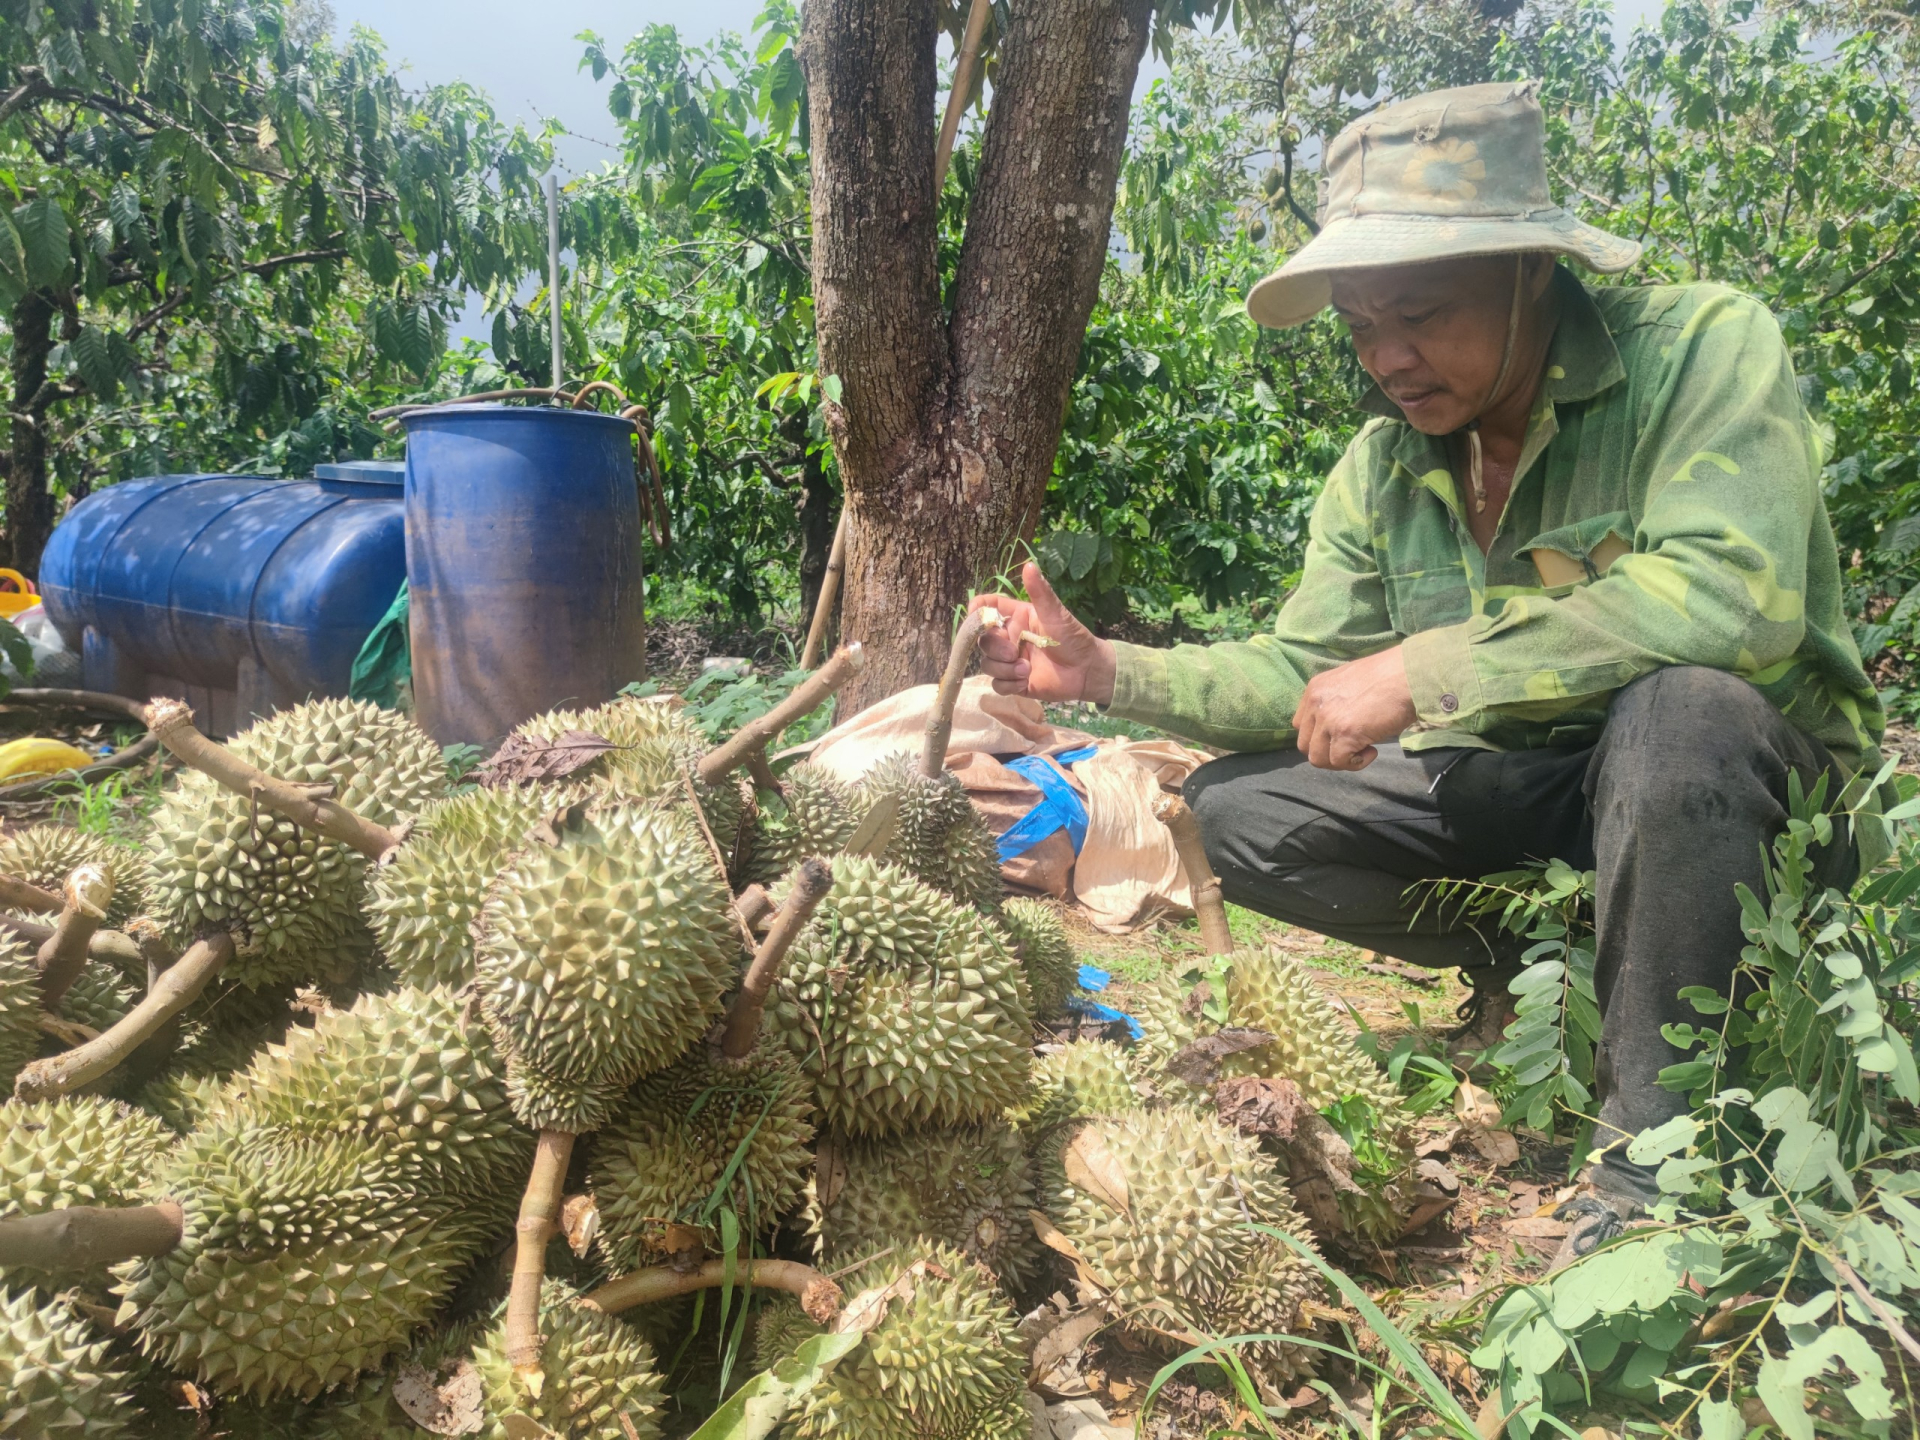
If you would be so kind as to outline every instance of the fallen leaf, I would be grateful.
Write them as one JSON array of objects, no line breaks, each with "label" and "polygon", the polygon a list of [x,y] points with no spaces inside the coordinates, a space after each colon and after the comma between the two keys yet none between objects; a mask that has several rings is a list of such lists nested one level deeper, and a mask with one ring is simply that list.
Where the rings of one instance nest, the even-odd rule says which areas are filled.
[{"label": "fallen leaf", "polygon": [[570,730],[549,741],[523,734],[509,735],[492,757],[475,768],[472,775],[479,784],[498,789],[563,779],[581,771],[617,747],[607,738],[586,731]]},{"label": "fallen leaf", "polygon": [[831,1138],[822,1139],[816,1149],[814,1180],[817,1203],[822,1211],[830,1210],[844,1187],[849,1172],[842,1148]]},{"label": "fallen leaf", "polygon": [[1462,1081],[1454,1097],[1454,1112],[1461,1122],[1469,1128],[1496,1129],[1500,1123],[1500,1107],[1491,1097],[1470,1081]]},{"label": "fallen leaf", "polygon": [[1421,1183],[1432,1186],[1441,1193],[1453,1195],[1458,1193],[1460,1182],[1451,1168],[1438,1160],[1428,1158],[1420,1161],[1417,1166],[1416,1177]]},{"label": "fallen leaf", "polygon": [[1214,1096],[1217,1111],[1222,1122],[1244,1134],[1274,1136],[1287,1140],[1293,1136],[1300,1117],[1307,1109],[1298,1085],[1290,1079],[1249,1076],[1221,1081],[1215,1088]]},{"label": "fallen leaf", "polygon": [[898,826],[900,796],[895,794],[882,797],[866,814],[843,850],[846,855],[873,857],[883,852],[891,841]]},{"label": "fallen leaf", "polygon": [[1474,1150],[1495,1167],[1499,1167],[1516,1163],[1520,1157],[1518,1142],[1510,1132],[1502,1129],[1482,1129],[1475,1127],[1468,1129],[1467,1137]]},{"label": "fallen leaf", "polygon": [[1107,1289],[1070,1240],[1056,1228],[1044,1213],[1036,1209],[1029,1209],[1028,1214],[1036,1235],[1042,1244],[1062,1255],[1074,1266],[1076,1277],[1085,1294],[1097,1300],[1104,1300],[1108,1293]]},{"label": "fallen leaf", "polygon": [[1062,1165],[1069,1182],[1122,1214],[1129,1214],[1128,1182],[1124,1166],[1112,1153],[1097,1130],[1087,1126],[1078,1132],[1062,1151]]},{"label": "fallen leaf", "polygon": [[1054,1376],[1051,1372],[1083,1348],[1088,1339],[1110,1322],[1110,1317],[1101,1310],[1089,1308],[1072,1314],[1055,1327],[1034,1346],[1030,1367],[1030,1385],[1057,1391],[1059,1387],[1058,1381],[1070,1378],[1078,1380],[1078,1367],[1074,1365],[1072,1376]]},{"label": "fallen leaf", "polygon": [[1438,1136],[1422,1141],[1416,1146],[1415,1153],[1417,1157],[1425,1157],[1442,1155],[1451,1151],[1462,1134],[1462,1126],[1453,1126]]},{"label": "fallen leaf", "polygon": [[1324,1179],[1338,1193],[1363,1194],[1363,1189],[1352,1179],[1353,1155],[1351,1147],[1318,1112],[1304,1111],[1300,1117],[1295,1136],[1286,1146],[1288,1155],[1298,1167],[1302,1162],[1310,1173]]},{"label": "fallen leaf", "polygon": [[564,1200],[561,1215],[562,1229],[574,1254],[582,1259],[587,1255],[600,1228],[599,1216],[594,1198],[587,1194],[577,1194]]},{"label": "fallen leaf", "polygon": [[661,1245],[668,1258],[668,1264],[682,1273],[697,1269],[706,1256],[705,1233],[700,1228],[677,1222],[670,1222],[665,1225]]},{"label": "fallen leaf", "polygon": [[557,1440],[553,1433],[528,1416],[522,1413],[509,1413],[501,1418],[500,1425],[508,1440]]},{"label": "fallen leaf", "polygon": [[931,1271],[948,1279],[927,1261],[920,1261],[908,1267],[887,1284],[862,1292],[846,1305],[834,1327],[835,1333],[848,1333],[856,1330],[864,1334],[869,1333],[884,1320],[893,1302],[911,1300],[916,1291],[918,1280]]},{"label": "fallen leaf", "polygon": [[182,1381],[175,1387],[185,1407],[199,1414],[208,1414],[214,1405],[211,1394],[190,1382]]},{"label": "fallen leaf", "polygon": [[1569,1232],[1570,1227],[1567,1223],[1544,1217],[1529,1216],[1507,1221],[1504,1226],[1505,1232],[1510,1237],[1558,1240],[1564,1238]]},{"label": "fallen leaf", "polygon": [[461,1359],[432,1373],[417,1364],[400,1368],[392,1384],[392,1397],[420,1428],[437,1435],[454,1436],[479,1433],[484,1423],[483,1391],[479,1373],[467,1359]]},{"label": "fallen leaf", "polygon": [[1165,1071],[1188,1084],[1200,1088],[1210,1088],[1219,1078],[1219,1065],[1224,1058],[1238,1052],[1271,1044],[1274,1037],[1268,1032],[1244,1027],[1227,1027],[1213,1034],[1201,1037],[1185,1046],[1165,1063]]}]

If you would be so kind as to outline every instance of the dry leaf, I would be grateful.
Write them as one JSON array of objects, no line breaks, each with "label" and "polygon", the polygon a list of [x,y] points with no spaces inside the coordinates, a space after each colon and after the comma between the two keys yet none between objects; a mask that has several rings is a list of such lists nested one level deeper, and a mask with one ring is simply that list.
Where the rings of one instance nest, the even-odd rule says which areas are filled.
[{"label": "dry leaf", "polygon": [[184,1406],[197,1414],[209,1414],[213,1407],[213,1399],[211,1394],[190,1382],[180,1381],[175,1388]]},{"label": "dry leaf", "polygon": [[577,1194],[564,1200],[561,1213],[562,1228],[571,1249],[576,1256],[583,1258],[587,1255],[601,1226],[594,1197],[587,1194]]},{"label": "dry leaf", "polygon": [[705,1233],[700,1228],[670,1221],[665,1226],[661,1244],[671,1267],[683,1273],[698,1268],[706,1255]]},{"label": "dry leaf", "polygon": [[418,1426],[436,1435],[455,1436],[479,1433],[484,1423],[483,1390],[479,1374],[470,1361],[461,1358],[433,1373],[418,1365],[406,1365],[396,1374],[392,1388],[393,1398]]},{"label": "dry leaf", "polygon": [[520,734],[509,736],[492,757],[475,768],[472,775],[480,784],[497,789],[564,779],[589,766],[617,747],[605,737],[579,730],[571,730],[550,741]]},{"label": "dry leaf", "polygon": [[846,1305],[834,1327],[835,1333],[848,1333],[856,1330],[864,1334],[871,1333],[885,1318],[894,1300],[910,1301],[916,1290],[918,1281],[930,1268],[924,1260],[908,1267],[886,1285],[872,1288],[856,1296]]},{"label": "dry leaf", "polygon": [[1201,1037],[1185,1046],[1166,1062],[1164,1070],[1182,1081],[1199,1088],[1209,1088],[1218,1081],[1220,1061],[1234,1053],[1271,1044],[1274,1037],[1268,1032],[1244,1027],[1227,1027],[1213,1034]]},{"label": "dry leaf", "polygon": [[841,853],[852,856],[876,857],[883,852],[891,841],[898,826],[900,796],[896,794],[883,797],[869,810]]},{"label": "dry leaf", "polygon": [[1415,1152],[1417,1157],[1439,1156],[1450,1152],[1462,1134],[1462,1127],[1454,1126],[1439,1135],[1420,1142],[1416,1145]]},{"label": "dry leaf", "polygon": [[1297,1084],[1290,1079],[1250,1076],[1220,1081],[1214,1092],[1216,1108],[1222,1122],[1244,1134],[1273,1136],[1290,1140],[1307,1107]]},{"label": "dry leaf", "polygon": [[1513,1164],[1519,1160],[1520,1152],[1517,1140],[1510,1132],[1502,1129],[1490,1129],[1468,1128],[1467,1137],[1473,1148],[1487,1161],[1497,1167]]},{"label": "dry leaf", "polygon": [[1112,1153],[1097,1130],[1088,1127],[1080,1130],[1062,1151],[1062,1163],[1067,1181],[1123,1214],[1130,1214],[1127,1176],[1124,1166]]},{"label": "dry leaf", "polygon": [[[1030,1370],[1030,1382],[1036,1385],[1068,1377],[1054,1377],[1049,1373],[1082,1348],[1089,1338],[1111,1321],[1102,1310],[1089,1308],[1070,1315],[1050,1331],[1034,1346]],[[1048,1384],[1048,1388],[1058,1390],[1058,1384]]]},{"label": "dry leaf", "polygon": [[1558,1240],[1564,1238],[1571,1230],[1567,1223],[1544,1217],[1529,1216],[1507,1221],[1504,1226],[1505,1233],[1510,1237]]},{"label": "dry leaf", "polygon": [[1028,1214],[1036,1235],[1042,1244],[1062,1255],[1074,1266],[1076,1277],[1087,1299],[1104,1301],[1108,1293],[1107,1289],[1070,1240],[1056,1228],[1044,1213],[1036,1209],[1029,1209]]},{"label": "dry leaf", "polygon": [[829,1136],[816,1146],[814,1180],[816,1199],[821,1211],[830,1210],[843,1189],[848,1177],[848,1167],[842,1148]]},{"label": "dry leaf", "polygon": [[1309,1110],[1302,1113],[1294,1136],[1286,1147],[1289,1158],[1295,1162],[1296,1173],[1303,1165],[1306,1173],[1323,1178],[1339,1193],[1362,1194],[1362,1189],[1352,1178],[1353,1154],[1350,1146],[1321,1115]]},{"label": "dry leaf", "polygon": [[1462,1081],[1455,1096],[1454,1110],[1461,1123],[1469,1128],[1496,1129],[1500,1124],[1500,1107],[1491,1097],[1470,1081]]},{"label": "dry leaf", "polygon": [[556,1436],[530,1417],[521,1413],[510,1413],[501,1418],[500,1424],[508,1440],[559,1440]]},{"label": "dry leaf", "polygon": [[1417,1164],[1416,1174],[1418,1181],[1446,1195],[1457,1195],[1460,1182],[1451,1168],[1435,1159],[1424,1159]]}]

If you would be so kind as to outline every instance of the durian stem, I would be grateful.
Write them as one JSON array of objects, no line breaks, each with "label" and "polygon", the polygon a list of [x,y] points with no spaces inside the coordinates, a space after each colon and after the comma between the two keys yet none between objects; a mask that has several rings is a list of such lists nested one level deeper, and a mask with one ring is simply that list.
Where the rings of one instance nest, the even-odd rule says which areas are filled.
[{"label": "durian stem", "polygon": [[[706,1289],[718,1288],[728,1281],[728,1262],[715,1258],[690,1271],[664,1266],[631,1272],[587,1294],[581,1302],[609,1314]],[[823,1325],[830,1325],[838,1318],[844,1298],[840,1287],[822,1273],[800,1263],[774,1259],[757,1259],[732,1263],[732,1284],[795,1295],[810,1318]]]},{"label": "durian stem", "polygon": [[24,880],[8,876],[0,876],[0,909],[38,913],[56,913],[63,909],[62,899],[59,895]]},{"label": "durian stem", "polygon": [[82,865],[71,873],[64,888],[64,907],[49,936],[39,948],[36,956],[43,1008],[50,1011],[56,1008],[89,959],[91,940],[105,919],[105,906],[111,902],[113,891],[111,874],[98,866]]},{"label": "durian stem", "polygon": [[199,732],[193,725],[192,709],[179,700],[156,698],[145,709],[146,721],[161,745],[187,765],[206,774],[230,790],[260,804],[296,824],[356,850],[370,860],[377,861],[401,844],[406,834],[368,821],[330,798],[331,786],[296,783],[273,778]]},{"label": "durian stem", "polygon": [[184,1217],[180,1204],[168,1201],[125,1209],[82,1206],[33,1215],[18,1215],[0,1219],[0,1266],[25,1266],[44,1271],[94,1270],[127,1260],[161,1255],[177,1247],[183,1236]]},{"label": "durian stem", "polygon": [[698,762],[697,774],[704,783],[712,784],[746,762],[751,752],[762,749],[789,725],[815,710],[864,667],[866,659],[863,647],[857,640],[842,647],[818,670],[767,713],[741,727],[727,742],[709,752]]},{"label": "durian stem", "polygon": [[220,931],[195,942],[175,963],[160,975],[144,999],[98,1038],[58,1055],[32,1062],[19,1073],[14,1087],[16,1098],[26,1101],[57,1098],[113,1070],[200,993],[208,981],[231,960],[236,950],[229,934]]},{"label": "durian stem", "polygon": [[541,1389],[543,1339],[539,1329],[540,1295],[545,1276],[545,1250],[558,1225],[563,1203],[564,1183],[576,1137],[571,1132],[543,1129],[539,1133],[534,1159],[516,1223],[516,1247],[505,1326],[506,1357],[516,1373],[536,1396]]},{"label": "durian stem", "polygon": [[946,752],[950,741],[960,688],[971,666],[975,647],[984,623],[984,611],[972,611],[961,621],[950,648],[948,662],[937,690],[935,702],[926,723],[921,760],[921,774],[927,778],[937,778],[944,772]]},{"label": "durian stem", "polygon": [[1209,954],[1229,954],[1236,948],[1231,933],[1221,887],[1211,868],[1195,816],[1181,797],[1165,794],[1155,803],[1154,814],[1169,831],[1189,885],[1204,947]]},{"label": "durian stem", "polygon": [[797,868],[786,903],[780,907],[765,938],[761,942],[727,1014],[720,1053],[729,1060],[745,1060],[754,1049],[767,997],[777,981],[791,946],[835,881],[831,865],[817,857],[809,857]]},{"label": "durian stem", "polygon": [[[147,953],[133,936],[118,931],[102,930],[95,933],[89,943],[88,952],[91,959],[137,973],[147,962]],[[20,919],[11,915],[0,914],[0,929],[18,936],[22,941],[38,950],[55,934],[54,927]]]}]

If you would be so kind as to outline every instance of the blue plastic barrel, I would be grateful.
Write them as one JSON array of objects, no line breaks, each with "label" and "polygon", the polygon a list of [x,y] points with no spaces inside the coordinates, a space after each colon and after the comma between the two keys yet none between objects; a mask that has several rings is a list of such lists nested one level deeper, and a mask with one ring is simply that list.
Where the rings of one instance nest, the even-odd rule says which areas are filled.
[{"label": "blue plastic barrel", "polygon": [[405,573],[402,488],[392,462],[340,477],[293,481],[247,476],[177,475],[134,480],[107,488],[78,503],[53,533],[42,560],[39,582],[49,616],[68,644],[81,652],[85,687],[140,698],[167,694],[189,701],[210,733],[225,736],[290,703],[346,694],[353,658],[390,604]]},{"label": "blue plastic barrel", "polygon": [[631,422],[608,416],[550,408],[457,404],[407,414],[407,569],[414,698],[420,723],[441,743],[492,744],[530,716],[559,706],[584,707],[608,701],[624,684],[645,676],[644,584]]}]

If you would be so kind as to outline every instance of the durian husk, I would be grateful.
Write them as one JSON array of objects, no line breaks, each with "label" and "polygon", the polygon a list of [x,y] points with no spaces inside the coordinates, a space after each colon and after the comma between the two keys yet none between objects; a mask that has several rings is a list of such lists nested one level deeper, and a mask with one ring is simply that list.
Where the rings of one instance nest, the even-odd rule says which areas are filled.
[{"label": "durian husk", "polygon": [[42,823],[0,832],[0,875],[23,880],[59,896],[71,872],[82,865],[96,865],[110,871],[114,890],[106,908],[105,927],[117,930],[141,913],[147,879],[145,857],[139,849],[64,824]]},{"label": "durian husk", "polygon": [[823,1159],[810,1196],[809,1225],[820,1261],[831,1269],[860,1254],[922,1238],[953,1246],[993,1274],[1011,1292],[1020,1292],[1037,1273],[1042,1255],[1029,1216],[1036,1199],[1027,1154],[1019,1134],[1002,1121],[914,1133],[882,1140],[832,1141],[832,1160]]},{"label": "durian husk", "polygon": [[10,1093],[17,1073],[38,1055],[41,1043],[40,1017],[43,1010],[38,972],[31,955],[21,943],[9,938],[0,938],[0,1078],[6,1093]]},{"label": "durian husk", "polygon": [[735,977],[739,946],[727,883],[687,816],[661,806],[617,805],[598,811],[554,845],[531,844],[501,870],[483,908],[476,956],[479,995],[508,1061],[509,1090],[517,1116],[530,1128],[585,1133],[604,1126],[623,1091],[639,1076],[670,1064],[705,1035]]},{"label": "durian husk", "polygon": [[[258,806],[197,771],[187,771],[155,811],[147,844],[147,908],[181,946],[204,929],[224,929],[234,936],[238,952],[225,971],[228,981],[260,985],[317,973],[314,969],[372,950],[359,907],[367,862],[363,856]],[[372,822],[390,826],[416,814],[445,790],[446,774],[439,747],[408,719],[361,702],[328,699],[284,710],[235,737],[230,748],[242,759],[282,781],[333,784],[336,801]]]},{"label": "durian husk", "polygon": [[[1310,1335],[1312,1327],[1299,1308],[1322,1293],[1316,1272],[1281,1241],[1251,1228],[1260,1223],[1306,1241],[1307,1231],[1271,1161],[1254,1142],[1197,1111],[1171,1108],[1080,1121],[1060,1127],[1046,1138],[1035,1160],[1043,1209],[1139,1338],[1156,1346],[1184,1347],[1191,1336],[1245,1333],[1238,1322],[1258,1315],[1266,1332]],[[1279,1342],[1259,1342],[1240,1352],[1264,1388],[1272,1393],[1311,1370],[1312,1350]]]},{"label": "durian husk", "polygon": [[138,1003],[139,995],[123,978],[117,969],[94,962],[81,969],[56,1007],[60,1018],[99,1031],[106,1031]]},{"label": "durian husk", "polygon": [[[668,1224],[695,1225],[708,1232],[708,1244],[717,1249],[716,1214],[723,1208],[736,1215],[742,1235],[766,1235],[800,1200],[812,1159],[808,1146],[814,1136],[812,1086],[792,1056],[779,1041],[764,1037],[743,1062],[729,1062],[704,1040],[674,1064],[637,1082],[592,1144],[589,1181],[599,1215],[598,1245],[616,1274],[657,1262],[668,1253]],[[734,1173],[725,1193],[716,1199],[714,1191],[731,1166]]]},{"label": "durian husk", "polygon": [[90,1324],[61,1301],[23,1290],[10,1294],[0,1291],[0,1431],[12,1440],[90,1440],[134,1434],[139,1417],[131,1398],[132,1373],[112,1356],[109,1343]]},{"label": "durian husk", "polygon": [[[342,1393],[317,1402],[281,1401],[268,1420],[303,1440],[419,1440],[425,1432],[393,1395],[394,1384],[401,1372],[415,1366],[436,1379],[467,1358],[479,1333],[479,1327],[471,1321],[453,1323],[421,1340],[380,1372],[364,1376]],[[236,1437],[247,1432],[234,1427]]]},{"label": "durian husk", "polygon": [[551,1279],[542,1287],[540,1322],[542,1383],[536,1396],[517,1374],[507,1356],[503,1316],[477,1346],[473,1359],[485,1392],[487,1427],[482,1433],[492,1440],[513,1440],[519,1432],[507,1426],[509,1417],[522,1417],[567,1440],[658,1440],[662,1390],[652,1349],[638,1331],[624,1321],[581,1303],[577,1294]]},{"label": "durian husk", "polygon": [[989,913],[999,911],[1005,893],[995,836],[969,798],[962,782],[949,771],[932,778],[921,775],[916,757],[902,754],[881,761],[863,777],[857,790],[857,806],[863,815],[884,798],[898,797],[895,832],[881,857],[962,903]]},{"label": "durian husk", "polygon": [[[175,1138],[160,1120],[124,1104],[92,1096],[67,1096],[56,1100],[0,1103],[0,1216],[41,1214],[78,1205],[116,1208],[149,1200],[154,1173]],[[17,1270],[0,1270],[0,1284],[45,1281],[49,1276]]]},{"label": "durian husk", "polygon": [[[855,1350],[801,1400],[787,1426],[793,1440],[925,1440],[928,1436],[962,1440],[1030,1440],[1034,1423],[1025,1401],[1027,1361],[1012,1310],[990,1274],[953,1248],[924,1241],[894,1247],[853,1268],[839,1281],[854,1306],[864,1294],[895,1286],[884,1316]],[[796,1301],[785,1296],[768,1306],[757,1324],[756,1359],[763,1366],[772,1365],[821,1329],[803,1316]]]},{"label": "durian husk", "polygon": [[974,911],[893,866],[862,857],[843,857],[834,864],[835,884],[795,944],[769,1010],[769,1021],[816,1084],[820,1107],[833,1128],[853,1136],[886,1136],[928,1126],[949,1126],[991,1120],[1025,1097],[1030,1063],[1031,1009],[1023,971],[996,928]]},{"label": "durian husk", "polygon": [[761,796],[751,829],[751,845],[744,874],[747,882],[772,886],[803,860],[812,856],[832,857],[840,854],[854,835],[864,814],[851,791],[826,769],[804,761],[791,767],[782,777],[783,796]]},{"label": "durian husk", "polygon": [[1071,1120],[1096,1116],[1122,1114],[1142,1107],[1149,1097],[1135,1084],[1126,1050],[1108,1041],[1081,1039],[1041,1053],[1033,1065],[1031,1092],[1021,1103],[1009,1108],[1008,1118],[1025,1132],[1036,1137]]},{"label": "durian husk", "polygon": [[1026,896],[1008,899],[1000,911],[999,922],[1006,931],[1026,971],[1036,1019],[1058,1014],[1078,988],[1078,964],[1058,908],[1046,902]]},{"label": "durian husk", "polygon": [[420,987],[464,985],[474,977],[473,929],[492,880],[512,853],[525,844],[528,832],[552,807],[551,797],[531,788],[499,790],[474,787],[459,795],[430,804],[392,862],[377,869],[370,881],[364,909],[383,952],[403,983]]}]

